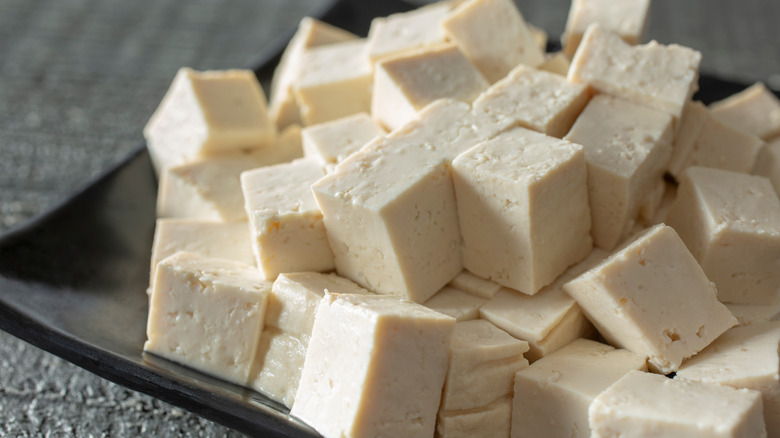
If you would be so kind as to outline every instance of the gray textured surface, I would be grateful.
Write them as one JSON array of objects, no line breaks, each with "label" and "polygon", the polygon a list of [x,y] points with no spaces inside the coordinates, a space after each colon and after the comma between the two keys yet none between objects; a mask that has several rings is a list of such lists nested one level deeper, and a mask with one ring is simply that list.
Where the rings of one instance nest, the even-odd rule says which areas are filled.
[{"label": "gray textured surface", "polygon": [[[201,69],[246,66],[269,40],[297,22],[299,15],[319,2],[311,0],[220,0],[183,2],[172,0],[95,1],[91,0],[0,0],[0,232],[20,223],[57,202],[138,145],[143,126],[181,64]],[[235,434],[228,429],[96,377],[53,356],[0,332],[0,436],[219,436]],[[649,36],[663,42],[678,42],[704,52],[703,71],[742,81],[763,80],[780,89],[780,32],[777,25],[780,1],[656,0],[653,7]],[[521,0],[521,8],[528,20],[546,29],[554,38],[563,31],[569,0]]]}]

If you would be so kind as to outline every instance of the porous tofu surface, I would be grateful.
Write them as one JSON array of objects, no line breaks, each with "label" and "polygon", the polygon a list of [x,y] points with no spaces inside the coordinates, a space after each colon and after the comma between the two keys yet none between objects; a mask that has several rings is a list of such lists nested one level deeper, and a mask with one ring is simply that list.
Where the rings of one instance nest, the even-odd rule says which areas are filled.
[{"label": "porous tofu surface", "polygon": [[573,57],[578,47],[583,35],[591,24],[598,24],[604,28],[617,34],[628,44],[638,44],[643,37],[647,24],[650,5],[650,0],[572,0],[571,6],[562,40],[565,54],[569,57]]},{"label": "porous tofu surface", "polygon": [[439,2],[407,12],[394,14],[384,17],[379,17],[372,20],[368,36],[367,55],[371,62],[374,63],[385,57],[445,42],[446,36],[440,23],[446,18],[450,11],[452,5],[448,2]]},{"label": "porous tofu surface", "polygon": [[710,105],[711,112],[714,117],[737,128],[766,140],[770,140],[780,136],[780,99],[762,83],[758,82],[744,90],[725,99]]},{"label": "porous tofu surface", "polygon": [[476,319],[479,317],[479,308],[487,302],[486,298],[479,297],[450,286],[446,286],[438,292],[424,303],[425,306],[432,309],[455,318],[458,322]]},{"label": "porous tofu surface", "polygon": [[303,152],[305,157],[316,159],[324,166],[338,164],[351,154],[356,152],[374,138],[384,136],[385,132],[371,117],[368,113],[360,113],[325,123],[305,127],[301,132]]}]

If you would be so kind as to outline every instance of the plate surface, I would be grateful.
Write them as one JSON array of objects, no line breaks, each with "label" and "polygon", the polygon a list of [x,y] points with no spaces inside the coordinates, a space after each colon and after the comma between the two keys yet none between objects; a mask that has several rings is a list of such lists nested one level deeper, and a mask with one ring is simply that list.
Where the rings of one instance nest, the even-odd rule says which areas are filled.
[{"label": "plate surface", "polygon": [[[306,437],[317,436],[316,432],[289,416],[284,407],[251,390],[227,383],[143,352],[146,322],[149,263],[155,218],[156,181],[145,149],[142,144],[132,155],[59,206],[0,238],[0,328],[20,338],[103,377],[249,434]],[[409,9],[409,4],[393,1],[376,2],[340,1],[322,13],[322,19],[365,36],[371,17]],[[706,103],[723,98],[744,88],[745,84],[737,84],[704,75],[700,80],[700,89],[696,97]],[[255,68],[261,78],[267,78],[274,66],[281,46],[276,46],[263,55]]]}]

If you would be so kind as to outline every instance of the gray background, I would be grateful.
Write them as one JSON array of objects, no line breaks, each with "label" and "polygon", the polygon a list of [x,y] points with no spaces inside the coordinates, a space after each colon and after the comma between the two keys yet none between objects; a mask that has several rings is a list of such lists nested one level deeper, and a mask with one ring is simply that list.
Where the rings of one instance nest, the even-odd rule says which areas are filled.
[{"label": "gray background", "polygon": [[[142,129],[180,66],[207,69],[245,67],[271,40],[296,24],[300,17],[320,5],[324,0],[216,0],[204,1],[148,0],[116,1],[76,0],[0,0],[0,231],[4,231],[49,208],[129,152],[140,142]],[[227,436],[239,434],[171,406],[106,381],[0,331],[0,436]],[[703,52],[702,71],[746,83],[761,80],[780,90],[780,5],[779,1],[656,0],[652,7],[648,36],[664,43],[678,42]],[[569,6],[569,0],[525,0],[518,2],[526,19],[547,30],[555,40],[563,30]]]}]

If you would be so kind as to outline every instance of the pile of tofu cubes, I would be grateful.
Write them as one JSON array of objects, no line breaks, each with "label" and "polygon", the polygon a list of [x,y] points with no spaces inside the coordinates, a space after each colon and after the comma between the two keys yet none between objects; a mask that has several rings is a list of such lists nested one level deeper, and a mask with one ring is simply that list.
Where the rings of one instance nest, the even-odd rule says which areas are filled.
[{"label": "pile of tofu cubes", "polygon": [[269,104],[253,72],[237,70],[198,72],[182,67],[144,132],[159,179],[158,219],[152,258],[146,351],[265,394],[326,437],[604,437],[627,436],[702,437],[780,437],[780,300],[780,100],[761,83],[708,107],[694,100],[701,54],[689,48],[652,42],[640,46],[650,0],[573,0],[560,53],[545,54],[546,34],[526,23],[512,0],[452,0],[373,20],[367,39],[306,17],[283,55],[272,84]]}]

